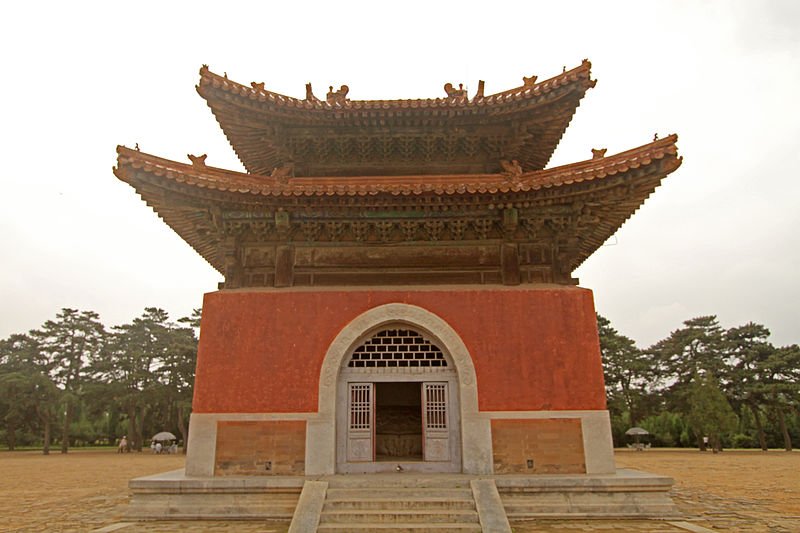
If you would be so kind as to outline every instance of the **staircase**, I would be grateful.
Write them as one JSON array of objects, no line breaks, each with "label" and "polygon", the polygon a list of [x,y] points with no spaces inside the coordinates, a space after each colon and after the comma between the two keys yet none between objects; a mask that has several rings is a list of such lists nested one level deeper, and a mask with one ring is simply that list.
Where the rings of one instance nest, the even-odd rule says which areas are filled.
[{"label": "staircase", "polygon": [[472,490],[468,479],[448,478],[443,479],[397,476],[388,477],[370,476],[368,483],[355,479],[340,478],[331,480],[327,489],[317,531],[332,533],[376,532],[450,533],[481,532],[481,525]]}]

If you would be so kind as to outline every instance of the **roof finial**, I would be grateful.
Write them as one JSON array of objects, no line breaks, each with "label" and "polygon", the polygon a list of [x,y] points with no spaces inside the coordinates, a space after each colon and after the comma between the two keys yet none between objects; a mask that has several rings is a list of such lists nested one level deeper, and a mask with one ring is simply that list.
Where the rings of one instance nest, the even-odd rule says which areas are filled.
[{"label": "roof finial", "polygon": [[287,162],[278,167],[274,167],[270,174],[271,177],[275,179],[279,183],[284,184],[288,183],[290,177],[294,177],[294,162]]},{"label": "roof finial", "polygon": [[502,173],[506,178],[510,180],[514,180],[520,176],[524,172],[522,167],[518,160],[507,160],[501,159],[500,164],[503,169]]},{"label": "roof finial", "polygon": [[565,64],[562,68],[562,73],[565,73],[566,71],[566,66]]},{"label": "roof finial", "polygon": [[536,82],[536,81],[538,77],[539,76],[533,75],[529,77],[527,77],[523,76],[523,85],[524,87],[528,87],[533,86]]},{"label": "roof finial", "polygon": [[136,144],[135,142],[135,150],[138,152],[140,152],[140,149],[138,141]]},{"label": "roof finial", "polygon": [[305,86],[306,90],[306,98],[305,96],[306,101],[314,102],[318,102],[320,100],[313,94],[312,85],[309,81]]},{"label": "roof finial", "polygon": [[338,91],[333,92],[333,86],[329,86],[329,91],[326,96],[326,99],[329,104],[333,104],[344,105],[347,101],[346,97],[349,91],[349,87],[346,85],[342,85]]},{"label": "roof finial", "polygon": [[479,80],[478,84],[478,88],[475,96],[474,99],[480,99],[484,98],[484,93],[485,81],[483,80]]},{"label": "roof finial", "polygon": [[254,82],[251,82],[251,87],[257,91],[263,91],[264,89],[265,83],[263,82],[258,83]]},{"label": "roof finial", "polygon": [[203,154],[199,156],[196,156],[192,154],[187,154],[187,156],[191,161],[193,166],[198,167],[206,167],[205,161],[207,157],[207,154]]},{"label": "roof finial", "polygon": [[224,71],[224,79],[228,79],[228,76],[226,71]]},{"label": "roof finial", "polygon": [[596,159],[604,157],[606,152],[607,152],[607,148],[600,149],[596,149],[592,148],[591,150],[593,158],[594,159]]},{"label": "roof finial", "polygon": [[459,89],[455,89],[452,83],[447,82],[444,86],[444,89],[448,97],[454,98],[457,97],[467,97],[466,92],[463,88],[463,84],[459,84]]},{"label": "roof finial", "polygon": [[654,135],[653,141],[657,141],[659,138],[657,131]]}]

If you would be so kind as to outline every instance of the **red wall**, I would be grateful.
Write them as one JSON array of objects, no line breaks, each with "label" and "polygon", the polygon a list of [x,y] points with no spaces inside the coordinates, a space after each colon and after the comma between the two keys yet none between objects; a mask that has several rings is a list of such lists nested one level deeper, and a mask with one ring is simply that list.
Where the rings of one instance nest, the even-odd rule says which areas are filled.
[{"label": "red wall", "polygon": [[477,375],[480,410],[582,410],[605,409],[605,395],[592,294],[589,290],[571,287],[527,289],[475,288],[400,290],[327,290],[223,291],[205,294],[193,407],[195,412],[313,412],[317,411],[319,374],[325,353],[337,334],[352,320],[369,309],[387,303],[407,303],[427,309],[447,322],[460,336],[472,356]]}]

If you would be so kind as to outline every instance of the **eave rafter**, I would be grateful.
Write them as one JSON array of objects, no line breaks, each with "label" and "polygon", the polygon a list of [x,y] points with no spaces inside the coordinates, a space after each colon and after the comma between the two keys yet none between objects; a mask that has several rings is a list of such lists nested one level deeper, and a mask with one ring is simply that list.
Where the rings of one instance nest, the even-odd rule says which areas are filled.
[{"label": "eave rafter", "polygon": [[[419,176],[279,178],[238,173],[210,167],[178,163],[119,146],[116,176],[133,186],[158,215],[221,273],[225,267],[221,245],[235,222],[243,233],[262,240],[303,243],[311,239],[372,239],[376,245],[435,236],[442,239],[487,239],[499,242],[533,242],[545,238],[561,255],[561,266],[567,272],[577,267],[627,220],[670,172],[681,164],[674,135],[620,154],[518,175],[498,174]],[[286,213],[287,229],[278,233],[274,223],[279,212]],[[509,226],[510,213],[517,222]]]}]

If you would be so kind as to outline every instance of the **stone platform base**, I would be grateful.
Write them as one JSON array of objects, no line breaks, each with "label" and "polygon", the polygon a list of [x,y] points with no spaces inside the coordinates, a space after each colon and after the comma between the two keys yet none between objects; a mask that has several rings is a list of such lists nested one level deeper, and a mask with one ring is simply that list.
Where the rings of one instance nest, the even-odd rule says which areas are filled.
[{"label": "stone platform base", "polygon": [[671,519],[681,516],[668,493],[674,483],[672,478],[626,469],[618,469],[615,475],[495,476],[495,481],[508,517],[511,522],[548,518],[654,518]]},{"label": "stone platform base", "polygon": [[669,495],[673,482],[671,478],[621,468],[616,474],[596,475],[506,475],[480,476],[457,474],[441,474],[421,475],[402,473],[392,474],[315,476],[296,476],[188,477],[180,470],[130,480],[131,498],[126,517],[139,520],[212,519],[250,520],[291,520],[306,481],[324,481],[331,486],[369,489],[373,487],[429,490],[440,488],[443,496],[448,494],[447,487],[477,480],[493,480],[509,521],[514,522],[537,519],[589,518],[649,518],[672,519],[680,516]]},{"label": "stone platform base", "polygon": [[131,498],[126,514],[126,518],[140,520],[276,520],[289,521],[292,517],[305,481],[303,476],[270,476],[214,477],[206,478],[185,476],[184,469],[133,479],[129,483]]}]

